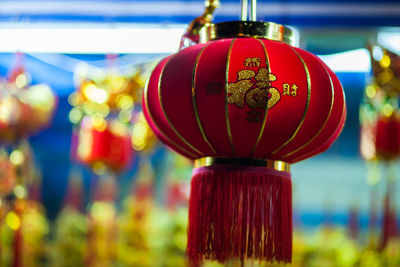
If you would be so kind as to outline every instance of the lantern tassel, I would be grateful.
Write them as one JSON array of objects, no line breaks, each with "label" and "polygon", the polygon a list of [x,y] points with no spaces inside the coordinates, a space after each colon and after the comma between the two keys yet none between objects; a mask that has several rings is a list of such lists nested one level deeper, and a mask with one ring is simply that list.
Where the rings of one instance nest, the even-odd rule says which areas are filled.
[{"label": "lantern tassel", "polygon": [[289,172],[279,171],[265,167],[259,167],[231,165],[213,165],[205,167],[199,167],[194,170],[191,186],[191,194],[189,204],[189,221],[187,253],[190,261],[197,262],[204,260],[216,260],[221,262],[250,259],[283,262],[290,262],[292,253],[292,212],[291,181]]}]

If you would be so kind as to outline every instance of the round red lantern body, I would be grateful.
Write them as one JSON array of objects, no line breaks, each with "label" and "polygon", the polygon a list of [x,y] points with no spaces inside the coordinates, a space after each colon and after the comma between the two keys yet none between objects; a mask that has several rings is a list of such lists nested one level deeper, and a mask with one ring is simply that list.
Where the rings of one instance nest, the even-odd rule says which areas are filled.
[{"label": "round red lantern body", "polygon": [[[171,148],[181,154],[195,160],[196,166],[193,177],[189,210],[189,236],[187,253],[191,260],[213,259],[221,261],[247,258],[288,262],[291,257],[291,189],[288,163],[293,163],[325,151],[335,141],[344,125],[346,110],[343,90],[337,77],[318,57],[301,49],[291,46],[290,30],[274,23],[250,22],[216,23],[208,33],[216,34],[213,40],[186,48],[164,59],[157,65],[150,78],[144,96],[143,107],[147,120],[157,136]],[[224,203],[230,203],[231,208],[223,209]],[[224,35],[220,29],[227,30],[228,34]]]},{"label": "round red lantern body", "polygon": [[334,141],[345,120],[345,105],[343,91],[339,81],[330,69],[315,56],[305,51],[282,42],[252,38],[231,38],[212,41],[187,48],[161,61],[150,78],[144,98],[146,116],[157,136],[177,152],[193,159],[207,156],[257,158],[281,160],[291,163],[322,152],[320,147],[333,137]]}]

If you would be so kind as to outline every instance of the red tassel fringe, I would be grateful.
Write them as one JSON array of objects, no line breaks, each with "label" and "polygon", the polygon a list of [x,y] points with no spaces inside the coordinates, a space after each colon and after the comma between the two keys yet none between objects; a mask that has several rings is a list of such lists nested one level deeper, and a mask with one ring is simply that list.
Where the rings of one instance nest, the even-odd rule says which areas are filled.
[{"label": "red tassel fringe", "polygon": [[189,220],[187,254],[192,263],[199,262],[203,260],[216,260],[222,262],[238,260],[243,261],[247,259],[263,261],[291,263],[292,251],[292,198],[290,173],[278,171],[262,167],[255,167],[223,165],[195,168],[191,186],[191,194],[189,204]]}]

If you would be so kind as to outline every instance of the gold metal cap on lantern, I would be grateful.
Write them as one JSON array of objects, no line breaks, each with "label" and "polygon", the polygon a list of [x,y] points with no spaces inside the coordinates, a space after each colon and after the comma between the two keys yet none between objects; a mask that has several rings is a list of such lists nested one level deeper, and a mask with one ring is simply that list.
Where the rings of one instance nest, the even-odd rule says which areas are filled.
[{"label": "gold metal cap on lantern", "polygon": [[200,36],[200,42],[203,43],[216,39],[228,38],[237,37],[247,37],[262,38],[286,43],[290,45],[294,46],[296,42],[295,39],[295,34],[294,30],[279,24],[271,22],[251,21],[230,21],[213,24],[208,24],[203,27],[199,32]]}]

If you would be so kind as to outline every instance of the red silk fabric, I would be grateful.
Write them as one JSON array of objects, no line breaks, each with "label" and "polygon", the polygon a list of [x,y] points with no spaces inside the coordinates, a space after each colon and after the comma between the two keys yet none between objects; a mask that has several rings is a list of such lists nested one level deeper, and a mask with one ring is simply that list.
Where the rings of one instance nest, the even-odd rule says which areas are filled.
[{"label": "red silk fabric", "polygon": [[264,39],[248,38],[234,38],[217,40],[189,47],[161,61],[152,73],[144,95],[144,111],[149,124],[159,138],[171,148],[184,156],[194,159],[206,156],[224,157],[266,158],[294,163],[324,151],[337,139],[345,123],[346,111],[343,89],[335,74],[318,58],[312,54],[284,43]]}]

